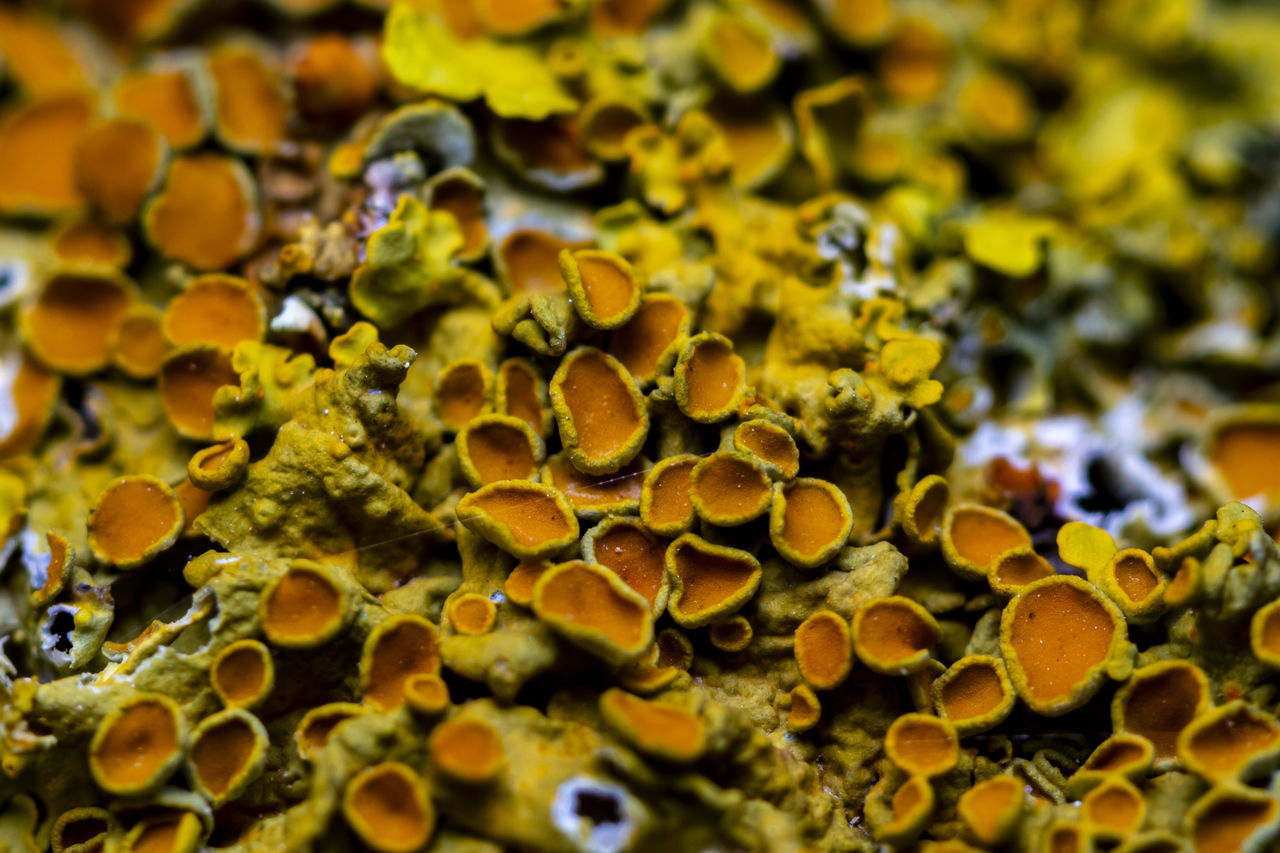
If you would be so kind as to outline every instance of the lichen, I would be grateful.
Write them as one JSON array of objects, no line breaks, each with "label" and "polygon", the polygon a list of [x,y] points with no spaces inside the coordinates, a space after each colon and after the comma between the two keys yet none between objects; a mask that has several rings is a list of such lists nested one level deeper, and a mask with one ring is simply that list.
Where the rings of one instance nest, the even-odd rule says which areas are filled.
[{"label": "lichen", "polygon": [[1277,275],[1279,17],[1265,1],[881,0],[264,0],[247,13],[210,0],[68,1],[0,9],[0,848],[28,853],[223,853],[797,852],[1264,853],[1280,835],[1280,428]]}]

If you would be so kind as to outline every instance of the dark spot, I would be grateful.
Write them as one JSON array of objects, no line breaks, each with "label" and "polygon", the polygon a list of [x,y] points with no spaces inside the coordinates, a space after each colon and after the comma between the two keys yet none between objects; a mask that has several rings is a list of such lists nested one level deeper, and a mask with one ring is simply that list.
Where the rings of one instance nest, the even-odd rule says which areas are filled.
[{"label": "dark spot", "polygon": [[1088,461],[1086,472],[1090,493],[1078,500],[1077,505],[1083,510],[1090,512],[1111,512],[1124,509],[1128,504],[1139,499],[1142,495],[1140,490],[1117,470],[1117,465],[1101,453]]},{"label": "dark spot", "polygon": [[575,813],[596,825],[622,823],[623,817],[619,803],[616,796],[595,791],[582,790],[576,793]]},{"label": "dark spot", "polygon": [[47,629],[49,635],[56,637],[53,647],[57,652],[68,653],[72,650],[73,644],[70,635],[76,628],[73,613],[67,610],[62,610],[54,614]]},{"label": "dark spot", "polygon": [[105,820],[97,817],[89,817],[69,822],[63,829],[61,841],[64,849],[73,846],[86,843],[101,836],[109,830],[109,826]]}]

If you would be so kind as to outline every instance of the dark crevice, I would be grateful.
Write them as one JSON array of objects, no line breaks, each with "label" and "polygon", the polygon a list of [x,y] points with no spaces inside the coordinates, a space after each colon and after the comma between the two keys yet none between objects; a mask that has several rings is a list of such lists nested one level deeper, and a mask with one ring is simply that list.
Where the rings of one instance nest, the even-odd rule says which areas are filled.
[{"label": "dark crevice", "polygon": [[67,610],[60,610],[52,616],[47,629],[48,634],[56,638],[53,646],[54,650],[64,653],[70,653],[73,647],[71,636],[76,627],[73,613]]},{"label": "dark crevice", "polygon": [[612,795],[591,791],[584,790],[576,793],[575,813],[598,826],[604,824],[617,824],[623,822],[623,815],[617,797]]}]

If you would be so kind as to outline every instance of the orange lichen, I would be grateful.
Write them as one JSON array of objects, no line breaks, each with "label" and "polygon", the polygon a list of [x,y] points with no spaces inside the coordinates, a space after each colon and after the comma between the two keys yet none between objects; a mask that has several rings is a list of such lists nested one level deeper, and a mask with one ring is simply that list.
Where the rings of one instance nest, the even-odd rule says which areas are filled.
[{"label": "orange lichen", "polygon": [[196,789],[217,804],[236,798],[261,769],[266,757],[267,735],[264,727],[252,714],[240,709],[230,709],[208,717],[202,721],[193,734],[189,758],[191,777]]},{"label": "orange lichen", "polygon": [[32,101],[9,109],[0,120],[0,213],[51,215],[75,209],[83,201],[76,186],[74,164],[78,137],[93,117],[93,103],[84,95],[65,94]]},{"label": "orange lichen", "polygon": [[44,568],[42,581],[37,573],[32,575],[33,585],[40,583],[32,590],[31,599],[38,606],[44,606],[53,600],[62,590],[67,580],[70,568],[74,561],[74,552],[65,537],[50,531],[45,538],[49,548],[48,563]]},{"label": "orange lichen", "polygon": [[70,0],[69,7],[95,24],[97,28],[124,44],[133,44],[157,39],[166,35],[182,20],[184,12],[189,11],[191,4],[186,0],[115,0],[109,3],[102,3],[95,0]]},{"label": "orange lichen", "polygon": [[482,257],[489,241],[489,231],[487,223],[482,184],[475,175],[463,169],[454,169],[437,176],[430,182],[429,209],[451,213],[458,225],[464,242],[456,255],[460,260],[473,260]]},{"label": "orange lichen", "polygon": [[734,351],[732,341],[717,333],[702,333],[690,339],[681,354],[675,369],[675,391],[677,404],[682,412],[692,420],[703,423],[713,423],[723,420],[735,412],[745,392],[745,362]]},{"label": "orange lichen", "polygon": [[711,625],[708,631],[708,638],[713,646],[721,651],[732,652],[738,652],[747,648],[751,641],[754,633],[751,623],[744,617],[739,614],[733,616],[726,620]]},{"label": "orange lichen", "polygon": [[604,566],[614,572],[630,587],[640,594],[649,604],[655,616],[659,616],[665,608],[668,592],[668,585],[665,567],[665,544],[654,536],[636,520],[615,517],[607,520],[586,535],[583,544],[583,553],[587,560]]},{"label": "orange lichen", "polygon": [[68,267],[107,268],[118,270],[127,266],[132,258],[132,246],[128,236],[118,228],[92,218],[78,218],[69,220],[56,228],[49,243],[59,264]]},{"label": "orange lichen", "polygon": [[[920,835],[934,809],[936,798],[932,787],[928,779],[920,776],[912,776],[900,785],[889,800],[889,812],[892,819],[889,823],[879,826],[875,832],[876,838],[882,842],[899,846],[909,845]],[[883,781],[887,784],[888,776]]]},{"label": "orange lichen", "polygon": [[1140,828],[1146,811],[1146,806],[1142,793],[1130,782],[1122,777],[1115,777],[1105,781],[1083,797],[1081,809],[1082,820],[1094,833],[1108,838],[1120,839]]},{"label": "orange lichen", "polygon": [[860,660],[873,670],[887,674],[904,675],[922,668],[929,659],[929,650],[942,636],[936,620],[916,602],[900,596],[892,596],[875,599],[857,610],[852,620],[852,637],[854,649]]},{"label": "orange lichen", "polygon": [[454,717],[439,724],[432,732],[428,742],[428,750],[432,766],[451,780],[472,784],[482,784],[493,780],[503,768],[505,758],[501,735],[490,724],[478,719]]},{"label": "orange lichen", "polygon": [[593,157],[606,161],[624,160],[627,156],[624,141],[629,131],[648,123],[647,111],[642,104],[605,95],[593,99],[584,106],[577,117],[584,144]]},{"label": "orange lichen", "polygon": [[59,377],[24,355],[20,359],[16,370],[0,372],[0,404],[6,407],[11,417],[7,431],[0,434],[0,460],[28,452],[39,439],[47,423],[61,386]]},{"label": "orange lichen", "polygon": [[1187,767],[1213,783],[1235,778],[1248,778],[1270,769],[1280,757],[1280,726],[1273,717],[1239,699],[1201,714],[1189,722],[1178,735],[1176,745],[1178,756]]},{"label": "orange lichen", "polygon": [[523,420],[506,415],[489,414],[477,416],[469,421],[458,434],[455,442],[462,471],[472,488],[504,480],[531,479],[536,475],[545,453],[543,442]]},{"label": "orange lichen", "polygon": [[[197,451],[188,463],[189,473],[196,470],[204,475],[214,475],[232,459],[241,456],[247,459],[248,455],[248,445],[243,439],[235,437],[226,441],[215,444]],[[200,484],[202,488],[213,490],[210,485]]]},{"label": "orange lichen", "polygon": [[950,47],[944,35],[931,22],[918,18],[905,18],[900,21],[880,57],[879,78],[888,93],[896,99],[909,103],[922,103],[933,99],[940,91],[946,79],[950,56]]},{"label": "orange lichen", "polygon": [[263,60],[264,51],[240,45],[222,45],[209,53],[209,68],[217,90],[216,109],[216,127],[219,138],[231,149],[247,153],[264,154],[271,152],[285,136],[288,111],[281,85],[275,70]]},{"label": "orange lichen", "polygon": [[335,729],[343,722],[370,712],[367,706],[344,702],[335,702],[313,707],[303,716],[294,732],[294,740],[300,755],[309,761],[315,761],[328,742]]},{"label": "orange lichen", "polygon": [[515,566],[504,582],[503,591],[509,600],[521,606],[528,607],[532,605],[535,587],[541,577],[550,567],[550,563],[544,560],[537,561],[522,561]]},{"label": "orange lichen", "polygon": [[50,369],[75,375],[87,374],[102,369],[110,362],[112,336],[136,297],[136,289],[130,281],[114,273],[58,272],[48,280],[23,322],[24,339],[31,353]]},{"label": "orange lichen", "polygon": [[1221,786],[1212,789],[1191,807],[1186,821],[1196,853],[1235,853],[1246,850],[1262,850],[1267,841],[1274,838],[1277,830],[1277,819],[1280,815],[1280,805],[1272,794],[1250,788],[1233,786]]},{"label": "orange lichen", "polygon": [[1211,436],[1208,457],[1223,480],[1232,499],[1244,499],[1260,496],[1270,499],[1280,498],[1280,480],[1275,473],[1280,466],[1280,421],[1269,417],[1244,417],[1232,418],[1215,430]]},{"label": "orange lichen", "polygon": [[792,689],[790,693],[790,707],[787,718],[787,727],[793,731],[801,732],[806,731],[814,727],[821,717],[821,704],[817,697],[809,686],[802,684]]},{"label": "orange lichen", "polygon": [[590,5],[590,24],[592,32],[602,36],[635,35],[643,32],[651,21],[660,14],[669,4],[671,0],[601,0]]},{"label": "orange lichen", "polygon": [[1280,601],[1274,601],[1258,609],[1252,618],[1250,629],[1251,647],[1256,658],[1264,664],[1274,669],[1280,669]]},{"label": "orange lichen", "polygon": [[799,469],[799,450],[792,435],[781,427],[765,419],[757,418],[739,423],[733,430],[733,447],[739,451],[752,454],[763,463],[770,474],[787,480],[795,477]]},{"label": "orange lichen", "polygon": [[849,626],[839,614],[829,610],[820,610],[810,615],[797,627],[794,638],[794,652],[801,676],[813,687],[820,690],[833,688],[843,682],[850,672],[852,664],[852,653]]},{"label": "orange lichen", "polygon": [[166,623],[159,620],[152,620],[139,632],[131,639],[118,642],[107,640],[103,645],[103,650],[111,655],[124,654],[136,649],[146,641],[156,639],[162,630],[166,627]]},{"label": "orange lichen", "polygon": [[[845,171],[852,169],[860,177],[878,180],[893,176],[900,166],[900,156],[886,158],[875,149],[875,136],[860,130],[871,107],[871,94],[865,78],[859,74],[840,78],[821,86],[799,92],[793,102],[800,149],[813,171],[815,180],[822,187],[831,187]],[[889,168],[878,167],[877,160],[890,159]],[[851,144],[843,145],[839,140],[849,139]],[[823,208],[829,203],[821,201]]]},{"label": "orange lichen", "polygon": [[[553,115],[537,120],[514,118],[503,120],[495,130],[493,141],[498,154],[514,168],[536,182],[565,189],[597,182],[600,173],[599,166],[592,159],[585,145],[580,129],[569,115]],[[548,58],[548,63],[565,58],[564,53],[558,57],[553,53]]]},{"label": "orange lichen", "polygon": [[646,383],[654,381],[660,372],[675,359],[675,345],[688,334],[690,319],[688,308],[677,298],[668,294],[650,293],[644,296],[635,312],[627,322],[615,330],[609,338],[608,352],[619,360],[637,382]]},{"label": "orange lichen", "polygon": [[160,370],[159,387],[160,398],[170,421],[178,432],[185,437],[198,440],[209,440],[213,438],[214,417],[213,396],[221,386],[239,386],[239,375],[233,367],[230,357],[224,350],[212,345],[196,345],[174,351],[165,359]]},{"label": "orange lichen", "polygon": [[999,143],[1013,142],[1025,138],[1031,130],[1034,119],[1034,108],[1024,88],[1017,82],[1006,75],[986,72],[978,74],[965,85],[958,97],[958,104],[967,124],[979,137]]},{"label": "orange lichen", "polygon": [[1078,577],[1062,575],[1037,581],[1024,588],[1004,609],[1001,626],[1001,649],[1015,689],[1020,697],[1037,713],[1053,717],[1078,707],[1094,695],[1106,678],[1108,665],[1127,644],[1126,624],[1120,611],[1091,585]]},{"label": "orange lichen", "polygon": [[803,568],[814,568],[832,559],[847,543],[853,520],[847,497],[834,484],[815,478],[800,478],[776,486],[770,516],[770,539],[781,556],[793,564]]},{"label": "orange lichen", "polygon": [[820,5],[835,31],[842,39],[855,44],[866,44],[879,40],[894,15],[891,0],[825,0]]},{"label": "orange lichen", "polygon": [[194,486],[189,480],[185,479],[174,487],[174,492],[183,510],[185,520],[181,535],[185,537],[193,535],[193,523],[205,510],[213,495],[212,493]]},{"label": "orange lichen", "polygon": [[657,666],[643,659],[623,666],[617,672],[618,683],[625,689],[638,694],[651,695],[671,687],[680,675],[680,670],[669,666]]},{"label": "orange lichen", "polygon": [[193,454],[187,465],[188,479],[199,488],[214,491],[230,488],[238,483],[248,467],[250,456],[250,448],[243,439],[236,437],[203,449]]},{"label": "orange lichen", "polygon": [[551,294],[564,292],[564,285],[558,262],[560,251],[586,248],[586,244],[564,240],[549,233],[532,229],[517,229],[506,236],[498,248],[498,258],[510,291],[513,295],[545,293]]},{"label": "orange lichen", "polygon": [[1202,562],[1193,556],[1186,556],[1178,563],[1178,567],[1166,587],[1164,598],[1167,605],[1171,607],[1182,607],[1189,606],[1200,591],[1202,570]]},{"label": "orange lichen", "polygon": [[288,648],[307,648],[322,644],[337,634],[345,623],[347,615],[347,595],[329,574],[330,570],[317,563],[298,560],[270,585],[261,599],[261,617],[264,632],[271,643]]},{"label": "orange lichen", "polygon": [[488,597],[475,593],[468,593],[451,598],[448,607],[448,619],[454,630],[461,634],[470,635],[484,634],[493,628],[497,614],[496,606]]},{"label": "orange lichen", "polygon": [[289,68],[293,78],[297,106],[304,117],[313,122],[328,126],[340,126],[353,121],[367,109],[377,94],[377,81],[372,70],[347,37],[335,34],[315,36],[297,46],[290,57]]},{"label": "orange lichen", "polygon": [[993,847],[1007,840],[1016,828],[1025,807],[1026,797],[1022,782],[1011,776],[1002,775],[992,777],[976,784],[960,796],[957,805],[957,814],[963,823],[966,836],[976,843]]},{"label": "orange lichen", "polygon": [[939,715],[951,719],[960,734],[967,735],[988,729],[1003,721],[1013,709],[1015,697],[1002,662],[998,658],[984,655],[970,655],[958,660],[932,683],[932,696]]},{"label": "orange lichen", "polygon": [[159,694],[141,694],[120,704],[100,722],[94,734],[89,751],[89,765],[95,782],[107,793],[124,796],[144,793],[161,785],[181,760],[186,729],[181,712],[173,700]]},{"label": "orange lichen", "polygon": [[1041,849],[1049,853],[1088,853],[1093,849],[1089,842],[1089,837],[1085,831],[1080,825],[1063,821],[1055,821],[1045,830]]},{"label": "orange lichen", "polygon": [[[690,498],[697,513],[705,522],[722,527],[738,526],[758,517],[768,509],[773,497],[772,484],[765,470],[752,456],[734,451],[719,451],[703,458],[693,467],[690,477]],[[826,535],[830,531],[820,530],[817,535]]]},{"label": "orange lichen", "polygon": [[120,79],[113,90],[113,101],[120,115],[149,121],[164,135],[170,145],[176,148],[185,148],[197,143],[203,138],[206,128],[204,116],[190,76],[186,71],[157,69],[130,72]]},{"label": "orange lichen", "polygon": [[991,565],[996,557],[1012,549],[1031,545],[1030,535],[1018,521],[1004,512],[975,504],[961,504],[950,508],[944,517],[942,531],[943,553],[952,569],[962,576],[972,580],[986,579]]},{"label": "orange lichen", "polygon": [[533,606],[536,615],[560,634],[610,663],[620,664],[636,660],[651,642],[653,619],[648,602],[608,569],[580,561],[572,561],[555,566],[543,574],[535,588]]},{"label": "orange lichen", "polygon": [[460,431],[473,419],[489,408],[493,385],[492,375],[486,366],[477,360],[466,358],[452,362],[439,372],[433,394],[433,400],[436,413],[447,428],[454,431]]},{"label": "orange lichen", "polygon": [[733,184],[738,187],[749,188],[758,186],[775,176],[792,156],[794,133],[788,120],[781,114],[760,109],[747,99],[720,97],[707,106],[707,114],[722,134],[732,159],[731,176]]},{"label": "orange lichen", "polygon": [[910,775],[933,777],[947,772],[954,767],[959,758],[959,739],[954,727],[948,720],[923,714],[910,713],[898,717],[889,728],[885,736],[884,747],[885,753],[893,764]]},{"label": "orange lichen", "polygon": [[1142,623],[1153,620],[1163,612],[1163,593],[1167,584],[1165,578],[1157,571],[1152,555],[1140,549],[1132,548],[1117,552],[1100,572],[1100,586],[1121,608],[1130,622]]},{"label": "orange lichen", "polygon": [[1003,597],[1012,597],[1023,587],[1031,583],[1055,575],[1054,568],[1045,558],[1036,553],[1030,545],[1010,549],[997,556],[991,564],[988,578],[992,591]]},{"label": "orange lichen", "polygon": [[705,38],[703,48],[709,62],[730,87],[741,92],[752,92],[767,84],[778,71],[779,59],[765,31],[743,18],[722,14],[715,17]]},{"label": "orange lichen", "polygon": [[391,710],[400,706],[405,700],[405,682],[416,674],[437,674],[441,665],[435,626],[419,615],[401,614],[389,618],[378,625],[366,639],[360,666],[360,688],[364,700],[379,710]]},{"label": "orange lichen", "polygon": [[497,376],[495,409],[498,413],[516,417],[526,422],[539,437],[544,437],[548,430],[552,417],[549,407],[546,403],[547,394],[545,381],[535,366],[525,359],[514,358],[505,360],[499,367]]},{"label": "orange lichen", "polygon": [[342,800],[342,810],[347,822],[366,846],[379,853],[411,853],[423,847],[430,838],[435,826],[435,813],[422,778],[408,766],[400,762],[388,761],[361,770],[347,783]]},{"label": "orange lichen", "polygon": [[525,34],[557,19],[570,7],[566,0],[475,0],[473,7],[476,18],[489,33],[498,36],[516,36]]},{"label": "orange lichen", "polygon": [[148,305],[134,305],[122,318],[116,327],[110,346],[112,363],[127,375],[136,379],[151,379],[158,374],[171,348],[163,333],[161,315],[156,309]]},{"label": "orange lichen", "polygon": [[176,158],[169,165],[161,192],[148,204],[144,214],[144,229],[151,244],[163,254],[202,270],[216,270],[229,265],[249,249],[257,238],[259,223],[252,181],[239,160],[212,154],[194,154]]},{"label": "orange lichen", "polygon": [[596,329],[614,329],[628,322],[639,307],[640,290],[630,265],[616,253],[593,250],[580,250],[576,252],[562,252],[559,261],[562,273],[575,310],[586,324]]},{"label": "orange lichen", "polygon": [[1143,779],[1155,759],[1155,748],[1145,737],[1127,733],[1119,733],[1111,736],[1101,743],[1069,779],[1066,791],[1073,796],[1079,796],[1106,780],[1119,776],[1138,782]]},{"label": "orange lichen", "polygon": [[603,516],[634,513],[639,505],[644,477],[648,466],[647,460],[639,458],[612,474],[594,475],[581,472],[571,464],[565,454],[560,453],[549,459],[544,467],[542,480],[548,481],[563,493],[578,516],[585,519],[595,519]]},{"label": "orange lichen", "polygon": [[693,647],[691,641],[681,632],[673,628],[666,628],[658,633],[655,644],[658,651],[657,662],[659,666],[668,666],[681,670],[687,670],[693,661]]},{"label": "orange lichen", "polygon": [[944,479],[936,474],[930,474],[914,485],[906,496],[905,504],[902,508],[901,519],[902,531],[912,540],[921,544],[933,544],[938,539],[938,529],[951,494],[951,488]]},{"label": "orange lichen", "polygon": [[274,669],[273,660],[267,647],[257,640],[245,639],[230,644],[217,655],[210,669],[210,681],[215,691],[227,706],[253,708],[262,702],[270,692],[274,683]]},{"label": "orange lichen", "polygon": [[163,329],[168,340],[177,347],[206,342],[231,351],[240,341],[260,339],[265,332],[265,311],[261,300],[251,284],[240,277],[221,274],[207,274],[194,278],[182,292],[168,302],[163,317]]},{"label": "orange lichen", "polygon": [[1178,756],[1177,741],[1180,734],[1192,720],[1209,707],[1209,689],[1207,677],[1199,667],[1187,661],[1172,660],[1158,662],[1135,671],[1128,682],[1115,696],[1112,707],[1112,722],[1116,733],[1126,732],[1145,737],[1155,747],[1155,759],[1158,763],[1175,760]]},{"label": "orange lichen", "polygon": [[58,28],[54,19],[43,15],[0,7],[0,54],[4,57],[7,75],[24,91],[35,96],[81,90],[87,87],[84,70],[73,49],[73,45]]},{"label": "orange lichen", "polygon": [[667,569],[673,588],[668,604],[668,611],[677,623],[684,627],[700,627],[723,618],[736,611],[753,596],[760,583],[761,567],[755,557],[745,551],[713,544],[694,534],[684,534],[669,545],[665,557]]},{"label": "orange lichen", "polygon": [[562,360],[550,383],[550,395],[561,439],[568,457],[575,467],[587,473],[610,474],[629,463],[639,452],[648,434],[649,416],[642,396],[624,367],[616,359],[593,347],[582,347],[572,352]]},{"label": "orange lichen", "polygon": [[191,853],[199,848],[205,831],[200,818],[195,812],[183,809],[162,808],[143,817],[124,836],[118,849],[123,853]]},{"label": "orange lichen", "polygon": [[447,685],[437,673],[418,673],[407,679],[404,685],[404,696],[406,704],[417,713],[430,716],[438,715],[447,709],[450,703],[450,697]]},{"label": "orange lichen", "polygon": [[641,520],[655,534],[666,536],[677,536],[689,530],[695,518],[695,511],[691,497],[691,480],[693,468],[699,462],[699,457],[691,453],[663,459],[654,466],[644,478],[640,494],[639,509]]},{"label": "orange lichen", "polygon": [[174,544],[183,527],[184,513],[174,491],[162,481],[147,475],[129,475],[115,479],[100,493],[90,511],[88,522],[88,539],[90,548],[97,558],[120,568],[135,568]]},{"label": "orange lichen", "polygon": [[78,807],[62,813],[53,824],[51,835],[51,849],[56,853],[92,853],[104,848],[108,835],[119,831],[119,826],[114,816],[105,809],[97,807]]},{"label": "orange lichen", "polygon": [[521,559],[537,559],[553,555],[578,538],[579,525],[564,496],[554,488],[541,484],[518,480],[509,480],[487,485],[464,496],[457,506],[457,514],[460,521],[509,553]]},{"label": "orange lichen", "polygon": [[629,744],[647,756],[675,763],[688,763],[699,759],[705,747],[705,733],[701,720],[688,710],[672,705],[637,698],[622,690],[612,687],[601,695],[599,702],[600,711],[605,723]]},{"label": "orange lichen", "polygon": [[129,118],[115,118],[97,121],[82,133],[77,145],[74,165],[77,187],[86,199],[104,213],[110,221],[122,224],[132,221],[159,178],[165,155],[165,141],[152,125],[142,120]]}]

